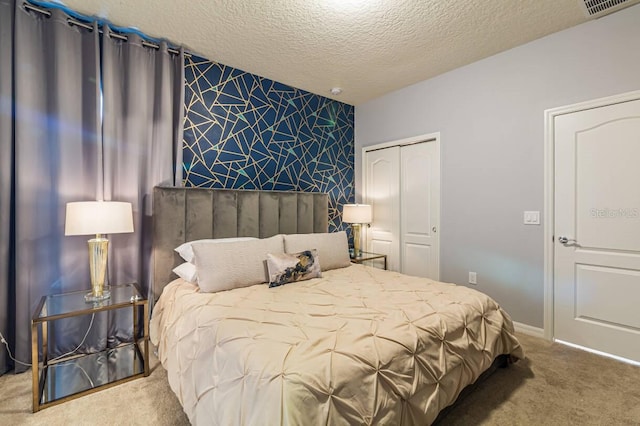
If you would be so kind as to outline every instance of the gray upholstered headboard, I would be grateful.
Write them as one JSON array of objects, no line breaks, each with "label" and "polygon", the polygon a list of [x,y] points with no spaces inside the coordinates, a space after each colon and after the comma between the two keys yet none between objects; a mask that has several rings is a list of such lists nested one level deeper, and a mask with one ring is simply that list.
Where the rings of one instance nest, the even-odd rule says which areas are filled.
[{"label": "gray upholstered headboard", "polygon": [[171,270],[183,261],[173,249],[185,242],[199,239],[249,236],[262,238],[280,234],[328,232],[328,194],[318,193],[232,190],[164,187],[155,187],[153,195],[153,284],[154,298],[157,299],[166,285],[176,277]]}]

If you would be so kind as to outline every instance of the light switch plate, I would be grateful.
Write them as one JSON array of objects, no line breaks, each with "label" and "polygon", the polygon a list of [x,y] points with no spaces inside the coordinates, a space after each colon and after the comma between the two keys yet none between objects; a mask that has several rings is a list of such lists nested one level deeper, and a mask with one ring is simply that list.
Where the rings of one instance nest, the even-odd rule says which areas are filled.
[{"label": "light switch plate", "polygon": [[540,212],[538,211],[525,211],[524,214],[524,224],[529,225],[539,225],[540,223]]}]

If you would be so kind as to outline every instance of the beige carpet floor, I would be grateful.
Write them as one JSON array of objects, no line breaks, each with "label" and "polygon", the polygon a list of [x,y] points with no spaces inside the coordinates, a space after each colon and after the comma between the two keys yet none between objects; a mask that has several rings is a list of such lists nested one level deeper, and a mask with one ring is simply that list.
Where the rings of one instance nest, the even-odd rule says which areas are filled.
[{"label": "beige carpet floor", "polygon": [[[455,406],[447,415],[439,420],[439,425],[640,425],[640,368],[526,335],[519,335],[528,357],[507,368],[498,370]],[[0,425],[187,425],[188,421],[167,382],[166,373],[157,360],[152,358],[152,373],[148,378],[135,380],[82,398],[49,408],[35,414],[31,414],[31,377],[29,373],[16,375],[10,374],[0,377]]]}]

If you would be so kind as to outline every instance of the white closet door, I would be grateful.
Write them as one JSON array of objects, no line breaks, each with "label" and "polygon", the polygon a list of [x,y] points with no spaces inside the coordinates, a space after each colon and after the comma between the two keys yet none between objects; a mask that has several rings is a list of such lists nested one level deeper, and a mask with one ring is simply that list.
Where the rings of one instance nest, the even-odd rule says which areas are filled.
[{"label": "white closet door", "polygon": [[401,147],[400,156],[401,190],[400,194],[401,238],[401,271],[409,275],[425,277],[435,280],[439,280],[439,240],[438,236],[439,212],[439,180],[440,176],[438,148],[436,142],[425,142]]},{"label": "white closet door", "polygon": [[365,172],[366,198],[365,202],[372,205],[373,213],[373,222],[367,232],[367,250],[375,253],[386,254],[388,270],[400,271],[399,245],[400,237],[400,224],[399,211],[400,203],[399,194],[400,184],[399,180],[400,150],[399,146],[367,152],[366,157]]}]

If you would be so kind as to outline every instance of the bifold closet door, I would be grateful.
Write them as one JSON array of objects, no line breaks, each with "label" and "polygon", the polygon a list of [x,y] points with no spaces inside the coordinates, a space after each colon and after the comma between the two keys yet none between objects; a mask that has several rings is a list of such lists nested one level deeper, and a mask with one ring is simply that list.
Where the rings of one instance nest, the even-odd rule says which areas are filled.
[{"label": "bifold closet door", "polygon": [[373,222],[366,232],[367,242],[365,250],[387,255],[387,265],[389,270],[401,271],[399,245],[400,237],[400,214],[399,210],[400,202],[399,194],[400,186],[400,147],[393,147],[366,152],[365,177],[366,193],[365,202],[372,205],[373,213]]},{"label": "bifold closet door", "polygon": [[439,279],[439,235],[437,227],[439,222],[439,158],[436,142],[424,142],[411,145],[401,146],[400,151],[400,230],[401,272],[409,275],[425,277],[435,280]]},{"label": "bifold closet door", "polygon": [[370,150],[365,153],[365,202],[372,205],[373,213],[373,222],[366,232],[367,237],[366,250],[387,255],[388,269],[416,276],[426,277],[435,280],[439,280],[439,250],[440,170],[439,149],[437,141],[427,141],[413,144]]}]

